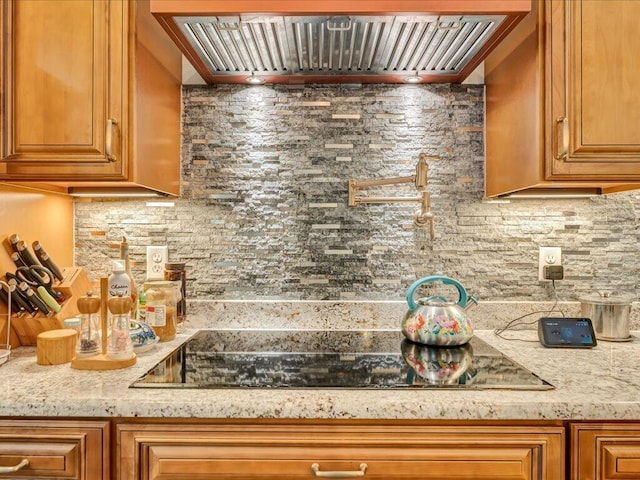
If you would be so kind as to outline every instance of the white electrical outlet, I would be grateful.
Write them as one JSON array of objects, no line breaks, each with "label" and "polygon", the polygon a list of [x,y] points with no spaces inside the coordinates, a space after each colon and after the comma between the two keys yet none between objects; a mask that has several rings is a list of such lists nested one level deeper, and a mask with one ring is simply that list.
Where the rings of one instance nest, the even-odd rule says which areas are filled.
[{"label": "white electrical outlet", "polygon": [[164,280],[164,271],[165,265],[168,261],[168,246],[146,246],[146,260],[147,264],[146,273],[146,280]]},{"label": "white electrical outlet", "polygon": [[561,252],[561,247],[540,247],[539,252],[539,266],[538,275],[539,281],[551,281],[544,278],[544,267],[548,265],[560,266],[562,265]]}]

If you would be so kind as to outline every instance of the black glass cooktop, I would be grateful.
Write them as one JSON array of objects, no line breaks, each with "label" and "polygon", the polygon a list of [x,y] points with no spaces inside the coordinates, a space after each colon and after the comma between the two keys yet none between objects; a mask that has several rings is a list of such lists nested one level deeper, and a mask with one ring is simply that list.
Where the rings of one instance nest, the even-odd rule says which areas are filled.
[{"label": "black glass cooktop", "polygon": [[210,389],[261,388],[326,388],[349,389],[434,388],[540,390],[550,389],[554,387],[477,337],[462,347],[429,347],[407,341],[399,330],[348,330],[342,331],[290,330],[200,330],[184,344],[170,354],[131,386],[137,388],[187,388]]}]

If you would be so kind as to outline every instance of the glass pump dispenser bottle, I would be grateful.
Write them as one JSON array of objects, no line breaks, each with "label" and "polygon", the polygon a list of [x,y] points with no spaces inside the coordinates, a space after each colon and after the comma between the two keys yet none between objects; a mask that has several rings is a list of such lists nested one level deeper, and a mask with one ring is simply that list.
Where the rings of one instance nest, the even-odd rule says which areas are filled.
[{"label": "glass pump dispenser bottle", "polygon": [[89,291],[85,296],[78,299],[77,303],[77,307],[81,314],[80,325],[80,330],[76,346],[76,357],[86,357],[96,355],[101,352],[101,330],[99,318],[100,302],[100,297],[93,297],[93,292]]},{"label": "glass pump dispenser bottle", "polygon": [[134,356],[133,343],[130,336],[130,316],[132,300],[130,296],[120,296],[110,298],[107,303],[108,308],[112,316],[110,335],[107,344],[107,356],[114,359],[128,359]]}]

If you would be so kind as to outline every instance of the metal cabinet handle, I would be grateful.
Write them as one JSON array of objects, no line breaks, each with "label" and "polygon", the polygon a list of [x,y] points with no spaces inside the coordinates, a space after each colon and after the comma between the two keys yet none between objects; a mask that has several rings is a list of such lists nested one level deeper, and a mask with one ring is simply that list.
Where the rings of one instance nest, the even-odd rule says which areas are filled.
[{"label": "metal cabinet handle", "polygon": [[360,464],[358,471],[320,471],[320,467],[318,463],[315,463],[310,466],[316,477],[333,478],[346,478],[363,477],[368,467],[366,463]]},{"label": "metal cabinet handle", "polygon": [[21,462],[14,466],[10,467],[0,467],[0,474],[11,473],[12,473],[16,472],[25,467],[29,465],[29,461],[27,459],[23,459]]},{"label": "metal cabinet handle", "polygon": [[112,148],[113,132],[114,126],[118,124],[117,120],[112,119],[108,119],[106,129],[106,158],[111,162],[115,162],[116,158],[112,152]]},{"label": "metal cabinet handle", "polygon": [[[569,128],[568,119],[565,117],[559,117],[556,121],[557,134],[558,136],[556,146],[556,151],[559,145],[562,145],[562,149],[556,153],[555,160],[563,160],[567,157],[569,149]],[[560,129],[560,124],[562,126]]]}]

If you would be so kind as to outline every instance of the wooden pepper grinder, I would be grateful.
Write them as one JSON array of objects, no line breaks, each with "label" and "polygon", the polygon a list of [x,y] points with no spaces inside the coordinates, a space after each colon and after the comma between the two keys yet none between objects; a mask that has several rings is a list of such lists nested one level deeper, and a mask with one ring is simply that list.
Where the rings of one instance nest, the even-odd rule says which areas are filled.
[{"label": "wooden pepper grinder", "polygon": [[100,297],[93,297],[93,292],[89,291],[85,296],[77,300],[77,307],[81,314],[80,328],[76,348],[76,357],[86,357],[96,355],[101,353],[101,336],[102,334],[99,321]]}]

